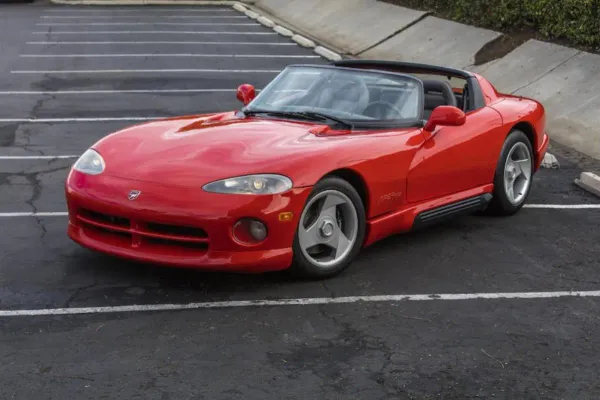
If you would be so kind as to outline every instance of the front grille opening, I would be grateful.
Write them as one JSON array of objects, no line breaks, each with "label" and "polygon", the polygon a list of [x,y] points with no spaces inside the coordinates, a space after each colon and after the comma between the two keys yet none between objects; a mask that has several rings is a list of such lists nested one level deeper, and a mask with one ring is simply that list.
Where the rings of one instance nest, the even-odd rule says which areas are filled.
[{"label": "front grille opening", "polygon": [[173,246],[197,250],[208,250],[208,244],[206,243],[189,242],[158,238],[144,237],[144,241],[149,244],[163,245],[172,247]]},{"label": "front grille opening", "polygon": [[130,227],[130,223],[129,219],[110,215],[105,214],[85,209],[81,209],[80,214],[84,217],[94,221],[120,227]]},{"label": "front grille opening", "polygon": [[185,226],[179,226],[162,224],[150,222],[151,223],[147,223],[147,229],[154,232],[162,234],[177,236],[183,236],[201,238],[206,238],[207,236],[206,232],[200,228]]},{"label": "front grille opening", "polygon": [[101,227],[96,225],[92,225],[84,222],[86,231],[87,230],[89,230],[103,234],[109,234],[113,236],[118,236],[124,238],[131,239],[132,237],[131,233],[115,230],[109,228]]}]

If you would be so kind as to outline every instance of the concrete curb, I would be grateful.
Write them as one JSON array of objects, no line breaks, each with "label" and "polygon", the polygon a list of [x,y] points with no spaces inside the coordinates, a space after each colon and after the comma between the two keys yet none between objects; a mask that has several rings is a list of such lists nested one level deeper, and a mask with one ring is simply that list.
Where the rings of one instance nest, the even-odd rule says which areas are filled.
[{"label": "concrete curb", "polygon": [[560,165],[556,157],[552,154],[547,152],[544,157],[542,161],[541,166],[542,168],[555,169],[559,169]]},{"label": "concrete curb", "polygon": [[294,34],[291,39],[300,45],[304,47],[312,48],[316,47],[316,46],[315,42],[303,36],[296,34]]},{"label": "concrete curb", "polygon": [[342,58],[339,54],[321,46],[317,46],[314,50],[315,53],[329,60],[333,61],[337,61],[342,59]]},{"label": "concrete curb", "polygon": [[263,16],[259,16],[257,19],[258,22],[263,25],[267,27],[272,28],[275,26],[275,22]]},{"label": "concrete curb", "polygon": [[259,18],[259,15],[255,12],[251,10],[247,9],[246,10],[244,13],[245,15],[251,19],[253,19],[255,20]]},{"label": "concrete curb", "polygon": [[301,46],[309,48],[314,48],[315,53],[331,61],[341,60],[342,56],[335,52],[322,46],[317,46],[314,41],[302,36],[283,26],[278,24],[266,17],[261,15],[246,6],[255,2],[252,0],[247,0],[244,5],[237,0],[51,0],[52,4],[71,5],[196,5],[200,6],[205,5],[230,5],[235,10],[246,15],[249,18],[255,20],[264,26],[271,28],[280,35],[291,38],[295,42]]},{"label": "concrete curb", "polygon": [[123,5],[196,5],[200,6],[213,5],[233,5],[237,3],[236,1],[226,0],[51,0],[51,3],[62,5],[100,5],[104,6]]},{"label": "concrete curb", "polygon": [[233,9],[240,12],[245,13],[247,10],[247,8],[243,5],[239,3],[237,3],[233,5]]},{"label": "concrete curb", "polygon": [[574,182],[577,186],[599,197],[600,197],[600,176],[594,174],[590,172],[581,172],[580,177],[575,179]]},{"label": "concrete curb", "polygon": [[283,36],[290,37],[291,37],[295,34],[292,31],[280,25],[277,25],[272,29],[276,32]]},{"label": "concrete curb", "polygon": [[248,4],[235,3],[233,7],[236,11],[243,13],[250,18],[255,20],[265,26],[273,29],[277,33],[292,40],[302,47],[313,48],[315,53],[331,61],[335,61],[343,59],[341,55],[329,49],[322,46],[318,46],[314,41],[302,35],[295,33],[295,32],[265,16],[258,13],[249,7]]}]

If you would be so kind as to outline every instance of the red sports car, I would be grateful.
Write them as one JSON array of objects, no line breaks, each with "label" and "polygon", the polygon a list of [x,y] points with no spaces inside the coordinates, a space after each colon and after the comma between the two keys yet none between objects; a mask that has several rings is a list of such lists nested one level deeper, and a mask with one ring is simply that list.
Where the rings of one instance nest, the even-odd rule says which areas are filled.
[{"label": "red sports car", "polygon": [[245,105],[238,111],[178,117],[138,124],[111,134],[96,143],[77,160],[65,181],[69,215],[68,236],[86,248],[129,259],[180,267],[253,272],[288,269],[307,277],[322,278],[335,275],[349,266],[361,249],[385,237],[435,223],[447,217],[481,211],[510,215],[520,210],[530,191],[533,174],[538,170],[548,145],[544,107],[535,100],[498,93],[489,81],[475,73],[431,65],[379,61],[345,60],[326,65],[294,65],[286,68],[256,96],[252,85],[240,85],[236,96]]}]

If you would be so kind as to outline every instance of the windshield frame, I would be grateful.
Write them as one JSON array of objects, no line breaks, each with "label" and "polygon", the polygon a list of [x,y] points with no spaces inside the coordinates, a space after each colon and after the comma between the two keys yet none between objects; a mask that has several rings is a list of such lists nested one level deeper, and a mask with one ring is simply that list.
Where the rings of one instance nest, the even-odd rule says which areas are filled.
[{"label": "windshield frame", "polygon": [[[253,108],[265,94],[269,92],[269,89],[276,85],[279,80],[284,78],[290,70],[303,68],[314,69],[325,69],[342,70],[360,74],[370,74],[378,76],[385,75],[393,77],[401,77],[414,83],[417,85],[417,92],[418,102],[417,106],[418,114],[416,118],[373,120],[342,118],[346,121],[355,128],[368,129],[395,128],[418,127],[422,127],[424,123],[423,119],[424,113],[424,86],[422,80],[410,74],[370,69],[346,67],[342,67],[333,65],[305,64],[293,64],[285,67],[272,81],[268,83],[250,103],[241,109],[242,112],[262,109],[261,106]],[[273,112],[284,111],[274,109]],[[335,115],[331,116],[341,119],[343,119]],[[323,123],[321,120],[316,122]]]}]

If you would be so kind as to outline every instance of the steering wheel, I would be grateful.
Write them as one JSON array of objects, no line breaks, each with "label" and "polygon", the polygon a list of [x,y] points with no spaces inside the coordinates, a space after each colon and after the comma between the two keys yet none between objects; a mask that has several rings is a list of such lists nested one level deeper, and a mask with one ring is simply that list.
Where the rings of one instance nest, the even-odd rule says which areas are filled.
[{"label": "steering wheel", "polygon": [[[375,118],[382,119],[383,115],[389,114],[384,111],[386,110],[390,110],[395,113],[402,117],[403,114],[401,110],[396,107],[392,104],[386,101],[379,100],[372,102],[364,109],[363,114]],[[380,111],[374,115],[369,114],[374,110]]]}]

